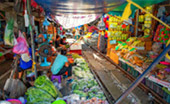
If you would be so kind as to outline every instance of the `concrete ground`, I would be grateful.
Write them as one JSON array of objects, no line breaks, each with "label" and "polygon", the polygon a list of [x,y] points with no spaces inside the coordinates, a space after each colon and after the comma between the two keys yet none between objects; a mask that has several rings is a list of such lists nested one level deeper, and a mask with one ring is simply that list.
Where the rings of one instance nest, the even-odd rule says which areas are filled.
[{"label": "concrete ground", "polygon": [[1,63],[0,64],[0,89],[2,90],[7,78],[9,77],[10,73],[11,66],[12,62],[12,60],[7,60]]}]

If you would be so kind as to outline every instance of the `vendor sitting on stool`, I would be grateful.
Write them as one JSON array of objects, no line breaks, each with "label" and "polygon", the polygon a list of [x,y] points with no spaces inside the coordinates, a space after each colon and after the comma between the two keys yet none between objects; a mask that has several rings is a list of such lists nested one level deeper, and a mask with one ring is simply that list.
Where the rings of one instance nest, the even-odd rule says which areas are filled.
[{"label": "vendor sitting on stool", "polygon": [[74,61],[71,57],[67,56],[67,57],[63,55],[58,54],[51,68],[51,70],[52,74],[57,76],[64,75],[65,75],[66,72],[67,74],[67,80],[68,82],[72,82],[72,65],[74,62]]}]

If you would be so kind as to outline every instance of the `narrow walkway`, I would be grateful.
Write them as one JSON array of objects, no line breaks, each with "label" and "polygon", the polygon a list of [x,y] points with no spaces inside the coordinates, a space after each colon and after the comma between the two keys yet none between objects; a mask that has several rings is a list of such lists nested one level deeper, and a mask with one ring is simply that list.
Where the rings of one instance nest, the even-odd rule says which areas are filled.
[{"label": "narrow walkway", "polygon": [[[129,87],[132,82],[125,77],[123,73],[112,64],[105,59],[102,58],[91,49],[85,45],[83,45],[83,55],[88,63],[93,67],[92,69],[96,72],[102,81],[109,92],[110,92],[114,99],[116,99]],[[148,94],[147,96],[146,93],[139,88],[137,88],[120,104],[149,104],[148,98]]]}]

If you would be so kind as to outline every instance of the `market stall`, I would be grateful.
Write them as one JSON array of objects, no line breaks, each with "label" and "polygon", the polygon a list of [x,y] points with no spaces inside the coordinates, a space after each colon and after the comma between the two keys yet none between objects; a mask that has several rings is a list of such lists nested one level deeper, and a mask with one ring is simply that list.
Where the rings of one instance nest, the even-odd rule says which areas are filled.
[{"label": "market stall", "polygon": [[[104,20],[100,21],[105,23],[105,29],[99,32],[98,43],[95,47],[92,43],[87,43],[91,46],[101,51],[100,46],[101,38],[102,40],[101,35],[103,35],[107,41],[107,52],[105,55],[109,57],[113,62],[120,66],[127,72],[133,76],[134,78],[138,78],[158,56],[168,44],[167,44],[169,40],[169,31],[170,33],[168,22],[166,22],[166,17],[168,20],[168,15],[166,16],[159,11],[163,8],[163,11],[167,13],[168,9],[166,11],[165,7],[159,6],[160,5],[156,5],[148,6],[150,5],[161,1],[152,2],[148,1],[148,4],[143,5],[143,4],[139,6],[140,2],[141,1],[136,1],[134,0],[133,3],[131,1],[127,1],[133,4],[131,8],[132,12],[133,13],[129,15],[128,12],[131,13],[130,9],[126,11],[122,8],[128,9],[128,3],[117,8],[105,15],[104,14],[103,19]],[[169,92],[168,90],[170,85],[169,78],[169,62],[168,53],[153,69],[145,78],[142,82],[143,83],[150,88],[160,96],[167,102],[169,103]],[[90,35],[86,35],[85,40],[85,41],[94,39],[95,38]],[[122,16],[124,16],[124,14],[128,15],[132,18],[128,19],[126,16],[126,21],[122,20]],[[140,9],[142,10],[140,11],[141,10],[134,12],[134,11],[136,7]],[[160,20],[155,16],[157,16],[162,19]],[[160,22],[161,24],[157,23]],[[106,41],[105,43],[102,44],[106,44]],[[162,23],[165,22],[167,23]]]},{"label": "market stall", "polygon": [[[22,15],[25,24],[23,30],[19,29],[15,18],[9,18],[6,24],[4,39],[4,44],[10,46],[11,50],[7,51],[1,47],[0,52],[0,58],[6,54],[12,51],[14,56],[15,66],[11,72],[11,74],[5,84],[4,91],[8,98],[4,98],[4,101],[0,101],[0,103],[4,103],[31,104],[87,104],[91,103],[98,104],[109,104],[108,100],[91,71],[86,61],[82,56],[82,42],[80,36],[82,33],[84,27],[87,33],[83,38],[85,42],[93,46],[108,57],[115,63],[121,67],[135,78],[139,78],[148,68],[148,67],[160,54],[170,44],[170,29],[168,25],[150,13],[154,13],[154,6],[149,6],[163,1],[165,0],[153,0],[153,2],[146,1],[146,5],[139,6],[140,1],[130,0],[113,0],[115,1],[108,0],[104,3],[97,0],[98,3],[90,1],[86,1],[70,2],[70,0],[55,2],[51,0],[47,1],[41,0],[23,0],[21,4],[23,8],[24,15]],[[168,103],[170,103],[170,55],[166,53],[166,55],[143,80],[143,83],[155,92]],[[72,78],[68,80],[68,70],[62,75],[54,74],[53,69],[60,67],[62,68],[68,61],[68,57],[72,59],[73,63],[69,65],[74,64],[72,68]],[[73,35],[77,38],[73,39],[66,39],[65,30],[73,28]],[[39,23],[37,27],[35,21],[36,17],[34,17],[32,11],[38,11]],[[88,26],[88,24],[99,18],[101,18],[97,25]],[[161,24],[155,26],[151,26],[157,22],[153,20],[158,20]],[[143,11],[138,11],[139,14],[134,11],[137,7]],[[129,17],[129,16],[137,18],[137,23],[134,24],[135,20]],[[64,12],[66,8],[69,12]],[[16,90],[8,86],[13,86]],[[41,17],[40,13],[45,15]],[[21,11],[17,11],[21,15]],[[16,2],[16,5],[21,2]],[[69,8],[74,7],[74,10]],[[133,4],[132,8],[129,7]],[[130,11],[133,7],[133,11]],[[108,14],[102,14],[109,12]],[[62,58],[58,57],[62,55]],[[81,29],[80,27],[84,25]],[[23,86],[16,87],[20,85]]]},{"label": "market stall", "polygon": [[[168,33],[169,35],[169,27],[166,25],[164,26],[163,25],[157,26],[157,33],[154,34],[153,30],[147,28],[152,27],[151,23],[152,25],[151,17],[148,17],[148,14],[145,14],[145,16],[141,15],[139,17],[139,22],[144,22],[143,27],[142,25],[143,33],[144,37],[132,37],[128,38],[125,42],[123,41],[119,41],[117,45],[112,49],[111,53],[114,53],[110,56],[113,56],[113,54],[118,55],[116,56],[120,58],[111,58],[114,62],[118,64],[126,71],[132,75],[137,78],[140,74],[142,74],[149,65],[158,55],[161,51],[161,45],[167,44],[167,43],[169,39]],[[154,91],[166,101],[169,103],[169,94],[168,96],[169,91],[168,91],[170,83],[169,82],[169,76],[168,72],[169,66],[169,60],[164,60],[168,58],[166,56],[165,59],[162,59],[160,63],[155,66],[155,67],[148,76],[147,75],[143,82],[143,83]],[[151,7],[146,7],[147,11],[152,11]],[[161,26],[163,26],[163,28],[160,30]],[[153,37],[154,37],[154,39],[150,38]],[[148,22],[149,20],[150,22],[150,23]],[[156,41],[155,39],[156,37]]]}]

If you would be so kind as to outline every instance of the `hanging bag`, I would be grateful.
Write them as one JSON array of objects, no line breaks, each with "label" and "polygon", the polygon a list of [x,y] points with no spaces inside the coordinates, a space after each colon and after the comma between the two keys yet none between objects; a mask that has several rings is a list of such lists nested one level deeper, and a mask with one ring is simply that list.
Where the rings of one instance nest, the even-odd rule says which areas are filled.
[{"label": "hanging bag", "polygon": [[14,20],[12,19],[10,19],[7,23],[5,30],[4,41],[5,45],[14,46],[14,34],[13,30],[14,26]]},{"label": "hanging bag", "polygon": [[13,48],[13,53],[20,54],[29,53],[28,49],[28,45],[25,38],[22,34],[23,33],[19,32],[19,37],[17,39],[17,43]]}]

